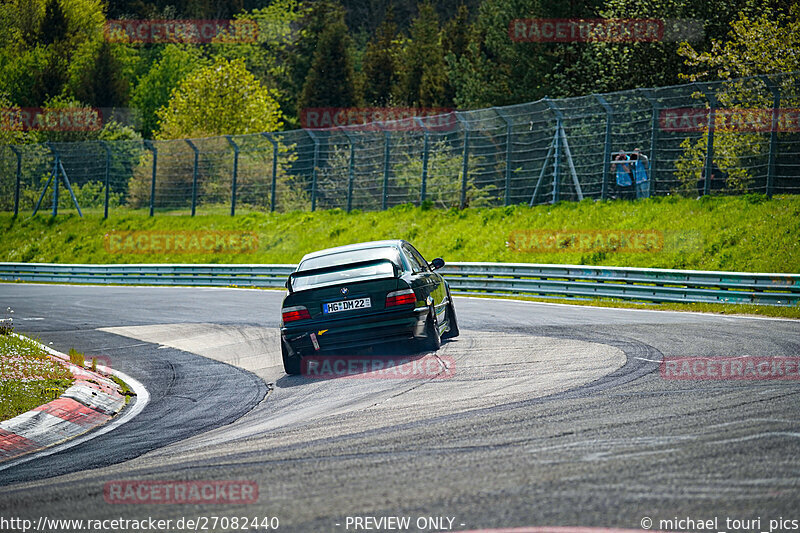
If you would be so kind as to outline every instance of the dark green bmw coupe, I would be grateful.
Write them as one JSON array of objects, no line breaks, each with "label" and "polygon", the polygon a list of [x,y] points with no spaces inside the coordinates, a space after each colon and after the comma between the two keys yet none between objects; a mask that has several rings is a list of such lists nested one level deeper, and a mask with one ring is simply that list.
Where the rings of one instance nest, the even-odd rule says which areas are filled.
[{"label": "dark green bmw coupe", "polygon": [[408,341],[416,343],[422,351],[435,351],[440,347],[442,338],[456,337],[459,333],[455,311],[448,284],[436,270],[445,265],[440,257],[428,263],[410,243],[400,240],[360,243],[318,251],[304,256],[297,268],[286,281],[288,292],[282,303],[281,346],[285,371],[289,374],[301,374],[301,361],[304,356],[353,348],[361,348],[387,342]]}]

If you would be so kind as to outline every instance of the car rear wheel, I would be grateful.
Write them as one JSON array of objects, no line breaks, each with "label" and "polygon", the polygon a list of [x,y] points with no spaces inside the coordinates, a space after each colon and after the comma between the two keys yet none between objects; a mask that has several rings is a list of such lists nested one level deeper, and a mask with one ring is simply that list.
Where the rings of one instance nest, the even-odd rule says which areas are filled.
[{"label": "car rear wheel", "polygon": [[301,372],[301,357],[298,355],[290,355],[284,342],[281,339],[281,346],[282,356],[284,368],[286,373],[290,375],[299,375]]},{"label": "car rear wheel", "polygon": [[425,335],[420,344],[420,348],[424,351],[437,351],[441,346],[441,338],[438,327],[438,322],[436,316],[435,309],[431,306],[426,322],[425,331]]},{"label": "car rear wheel", "polygon": [[458,336],[460,332],[459,331],[457,319],[453,303],[451,298],[448,304],[447,309],[448,330],[441,337],[445,339],[453,338]]}]

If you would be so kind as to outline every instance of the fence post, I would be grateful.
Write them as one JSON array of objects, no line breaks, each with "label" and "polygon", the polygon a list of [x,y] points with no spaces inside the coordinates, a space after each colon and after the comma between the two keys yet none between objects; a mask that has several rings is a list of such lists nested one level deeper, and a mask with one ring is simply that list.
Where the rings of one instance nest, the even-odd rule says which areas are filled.
[{"label": "fence post", "polygon": [[349,214],[352,208],[352,200],[354,180],[354,168],[355,144],[353,139],[348,131],[341,126],[338,126],[337,129],[341,130],[343,134],[348,138],[349,148],[348,181],[348,185],[346,206],[346,210]]},{"label": "fence post", "polygon": [[504,112],[502,112],[500,108],[495,107],[491,108],[502,118],[506,125],[506,149],[505,172],[505,190],[504,205],[506,206],[510,205],[511,170],[512,146],[512,132],[513,124]]},{"label": "fence post", "polygon": [[52,210],[52,215],[53,217],[57,216],[59,195],[59,184],[60,180],[59,176],[60,158],[60,154],[54,146],[49,142],[45,143],[54,155],[54,175],[53,180],[54,192]]},{"label": "fence post", "polygon": [[462,125],[464,132],[464,139],[462,165],[462,173],[460,199],[460,208],[463,209],[466,207],[466,199],[469,158],[469,148],[470,134],[469,123],[462,117],[460,113],[455,112],[456,118]]},{"label": "fence post", "polygon": [[197,187],[198,175],[199,153],[199,149],[195,145],[190,139],[185,139],[186,143],[191,147],[194,152],[193,172],[192,187],[192,195],[191,212],[191,216],[195,216],[197,199]]},{"label": "fence post", "polygon": [[656,99],[653,97],[650,89],[641,89],[642,93],[652,106],[650,155],[648,160],[649,164],[649,174],[651,195],[655,195],[655,185],[657,153],[660,107]]},{"label": "fence post", "polygon": [[388,188],[389,182],[390,160],[390,133],[383,128],[383,123],[379,121],[376,121],[376,125],[384,133],[384,152],[383,175],[382,206],[382,210],[386,210],[388,206]]},{"label": "fence post", "polygon": [[111,150],[106,141],[100,141],[100,143],[103,147],[106,153],[106,161],[104,179],[104,187],[105,191],[104,200],[104,214],[103,218],[106,219],[108,218],[110,191],[109,193],[110,179]]},{"label": "fence post", "polygon": [[310,129],[305,129],[306,133],[310,136],[314,143],[314,151],[312,173],[311,209],[311,212],[315,211],[316,205],[317,183],[317,171],[319,155],[319,140],[316,134]]},{"label": "fence post", "polygon": [[146,147],[152,151],[153,155],[152,173],[151,186],[150,196],[149,215],[150,217],[154,216],[154,204],[156,188],[157,164],[157,148],[151,141],[147,140],[144,143]]},{"label": "fence post", "polygon": [[224,136],[234,149],[234,156],[232,174],[232,182],[231,205],[231,216],[235,216],[236,199],[237,189],[238,166],[239,154],[239,146],[230,135]]},{"label": "fence post", "polygon": [[14,204],[14,217],[18,217],[19,207],[20,194],[21,180],[21,163],[22,157],[21,153],[18,148],[10,144],[9,147],[16,156],[17,160],[16,177],[15,183]]},{"label": "fence post", "polygon": [[563,123],[563,114],[553,101],[546,97],[543,99],[556,116],[556,126],[554,142],[554,166],[553,189],[551,203],[554,204],[558,202],[560,198],[560,134],[559,136]]},{"label": "fence post", "polygon": [[708,132],[706,152],[705,169],[704,190],[703,195],[710,195],[711,175],[713,167],[713,159],[714,151],[713,147],[714,141],[715,119],[718,102],[714,93],[705,87],[700,87],[709,102],[709,110],[707,128],[708,126]]},{"label": "fence post", "polygon": [[604,98],[598,94],[594,94],[595,97],[606,112],[606,120],[604,144],[604,150],[603,173],[601,188],[601,200],[606,200],[608,193],[608,180],[610,171],[611,149],[612,123],[614,113],[612,108]]},{"label": "fence post", "polygon": [[781,100],[780,90],[770,78],[764,76],[764,82],[772,93],[773,97],[773,103],[768,163],[766,186],[766,197],[772,198],[774,184],[775,166],[775,162],[777,154],[779,118],[780,98]]},{"label": "fence post", "polygon": [[420,118],[421,117],[414,117],[415,122],[423,129],[424,135],[423,162],[421,179],[420,200],[420,206],[425,201],[428,170],[429,154],[429,135],[427,129]]},{"label": "fence post", "polygon": [[272,173],[270,203],[270,211],[275,212],[276,202],[275,198],[276,194],[277,165],[278,151],[278,144],[271,134],[266,132],[261,134],[270,141],[273,149],[272,168]]}]

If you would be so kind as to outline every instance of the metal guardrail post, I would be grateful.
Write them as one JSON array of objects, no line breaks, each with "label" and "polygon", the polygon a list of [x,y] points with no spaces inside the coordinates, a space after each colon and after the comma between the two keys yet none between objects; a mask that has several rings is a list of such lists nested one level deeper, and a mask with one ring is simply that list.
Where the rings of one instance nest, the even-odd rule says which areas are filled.
[{"label": "metal guardrail post", "polygon": [[343,134],[347,137],[349,146],[349,153],[348,184],[346,206],[346,210],[349,214],[352,208],[352,201],[354,181],[354,169],[355,147],[355,143],[349,132],[341,126],[338,126],[337,129],[341,130]]},{"label": "metal guardrail post", "polygon": [[100,143],[106,151],[106,161],[104,179],[104,187],[105,191],[104,198],[104,219],[108,218],[110,192],[110,176],[111,154],[111,149],[106,141],[100,141]]},{"label": "metal guardrail post", "polygon": [[704,195],[709,195],[711,183],[711,175],[713,167],[714,143],[714,136],[716,112],[718,102],[714,93],[705,87],[701,87],[702,92],[704,93],[709,103],[708,124],[707,122],[708,131],[705,166]]},{"label": "metal guardrail post", "polygon": [[231,216],[235,216],[236,199],[237,191],[238,166],[239,154],[240,148],[230,135],[225,135],[226,140],[230,143],[234,150],[234,156],[232,174],[231,208],[230,212]]},{"label": "metal guardrail post", "polygon": [[429,134],[428,130],[425,126],[420,117],[414,117],[415,122],[421,127],[424,133],[424,143],[421,180],[420,199],[420,206],[426,200],[426,190],[428,173],[429,151]]},{"label": "metal guardrail post", "polygon": [[497,107],[492,107],[492,109],[506,123],[506,152],[504,177],[505,179],[504,203],[505,207],[510,205],[511,172],[512,144],[513,123],[501,109]]},{"label": "metal guardrail post", "polygon": [[17,161],[15,182],[14,203],[14,217],[17,217],[19,212],[20,189],[21,185],[21,167],[22,155],[19,149],[13,145],[9,145],[9,147],[16,156]]},{"label": "metal guardrail post", "polygon": [[593,95],[604,109],[606,113],[606,119],[604,145],[603,174],[601,188],[601,200],[605,200],[608,195],[608,186],[610,169],[611,151],[612,122],[614,112],[612,108],[604,98],[598,94]]},{"label": "metal guardrail post", "polygon": [[383,173],[382,204],[382,210],[386,210],[388,206],[388,191],[390,167],[390,152],[391,148],[389,131],[385,130],[382,122],[377,121],[376,124],[379,129],[384,133],[384,150]]},{"label": "metal guardrail post", "polygon": [[467,186],[469,163],[469,150],[470,132],[469,123],[462,117],[460,113],[454,112],[459,123],[461,123],[464,131],[464,140],[462,162],[462,175],[460,191],[460,208],[465,209],[467,202]]},{"label": "metal guardrail post", "polygon": [[766,197],[771,198],[773,193],[775,170],[775,161],[777,156],[779,117],[779,112],[781,96],[779,87],[769,78],[765,76],[764,81],[773,96],[773,103],[769,149],[766,188]]},{"label": "metal guardrail post", "polygon": [[189,138],[184,141],[191,147],[194,152],[193,174],[192,185],[192,193],[191,212],[191,216],[195,216],[196,211],[197,197],[198,168],[199,160],[199,149],[195,145]]},{"label": "metal guardrail post", "polygon": [[155,195],[156,191],[157,162],[157,149],[155,145],[151,141],[147,140],[144,143],[146,147],[152,151],[153,155],[152,171],[151,186],[149,208],[149,215],[150,217],[154,216]]},{"label": "metal guardrail post", "polygon": [[563,114],[553,101],[546,97],[543,100],[554,113],[556,117],[556,127],[554,145],[554,163],[553,190],[551,202],[553,204],[557,203],[560,199],[560,133],[563,126]]},{"label": "metal guardrail post", "polygon": [[312,167],[312,180],[311,203],[311,212],[315,211],[316,207],[317,185],[317,173],[319,154],[319,140],[317,135],[310,129],[304,129],[314,142],[314,151]]},{"label": "metal guardrail post", "polygon": [[271,183],[270,206],[270,211],[274,213],[276,206],[276,194],[277,172],[278,150],[278,143],[271,134],[266,132],[261,134],[270,141],[272,145],[273,154],[272,161],[272,176]]}]

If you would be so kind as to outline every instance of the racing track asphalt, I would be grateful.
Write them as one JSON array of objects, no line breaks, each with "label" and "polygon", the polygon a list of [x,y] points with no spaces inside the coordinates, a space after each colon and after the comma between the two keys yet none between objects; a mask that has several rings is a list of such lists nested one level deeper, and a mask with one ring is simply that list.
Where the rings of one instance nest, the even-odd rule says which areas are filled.
[{"label": "racing track asphalt", "polygon": [[[188,288],[94,287],[1,284],[0,304],[14,307],[18,332],[36,335],[63,352],[71,347],[111,357],[111,364],[142,382],[151,393],[151,403],[130,423],[75,448],[0,471],[0,516],[79,518],[225,516],[278,516],[282,531],[344,531],[345,516],[450,516],[457,529],[554,525],[573,525],[638,528],[642,517],[660,518],[796,518],[800,489],[800,420],[797,381],[669,381],[659,375],[657,362],[664,356],[800,356],[800,324],[796,321],[570,306],[457,297],[456,302],[463,335],[439,350],[455,360],[455,376],[448,380],[312,380],[282,375],[275,363],[275,333],[282,294],[276,291]],[[245,506],[197,505],[110,505],[103,500],[103,483],[122,479],[195,480],[253,480],[259,485],[259,502]]]}]

